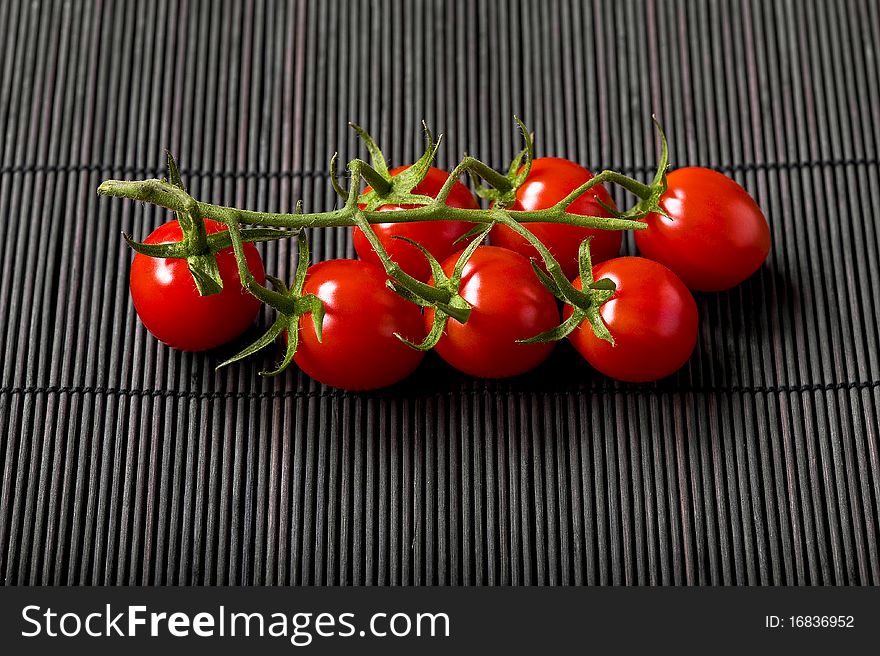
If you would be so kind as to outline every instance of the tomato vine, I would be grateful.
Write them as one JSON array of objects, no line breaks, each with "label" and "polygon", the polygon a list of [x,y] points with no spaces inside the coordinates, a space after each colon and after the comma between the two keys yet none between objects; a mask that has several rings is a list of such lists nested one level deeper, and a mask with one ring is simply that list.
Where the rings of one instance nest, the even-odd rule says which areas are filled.
[{"label": "tomato vine", "polygon": [[[424,123],[425,152],[413,166],[395,176],[390,175],[384,155],[370,135],[358,125],[351,124],[367,148],[371,162],[356,158],[348,162],[348,189],[343,188],[337,177],[335,153],[330,162],[331,185],[344,202],[341,208],[323,212],[303,213],[301,200],[293,213],[270,213],[234,208],[199,201],[186,192],[173,157],[168,153],[168,179],[133,181],[108,180],[99,185],[98,194],[151,203],[175,212],[184,240],[170,244],[146,244],[124,236],[130,247],[142,256],[186,259],[200,295],[216,294],[223,289],[215,258],[219,250],[232,247],[243,287],[254,296],[277,311],[279,316],[261,339],[220,365],[232,363],[273,343],[282,333],[288,334],[286,354],[278,368],[266,375],[278,374],[286,368],[296,352],[298,318],[310,313],[319,339],[323,312],[321,301],[313,295],[303,295],[303,284],[308,263],[308,249],[304,230],[355,225],[361,229],[375,251],[389,279],[388,286],[405,299],[434,311],[432,327],[422,344],[407,343],[423,351],[436,345],[449,318],[465,324],[472,310],[458,291],[462,270],[478,244],[496,224],[508,227],[533,245],[543,261],[543,267],[531,261],[538,279],[559,299],[574,310],[573,318],[558,328],[522,341],[548,341],[560,339],[573,330],[575,319],[587,318],[598,338],[613,341],[596,310],[615,290],[610,279],[594,281],[590,270],[589,239],[581,244],[581,289],[575,288],[547,247],[524,225],[532,222],[553,223],[603,230],[643,230],[643,219],[653,213],[664,213],[659,200],[666,187],[668,152],[665,136],[655,119],[660,141],[660,155],[653,180],[647,184],[612,170],[601,171],[551,207],[529,211],[511,209],[517,188],[527,179],[533,157],[533,138],[523,123],[516,118],[525,145],[504,174],[466,154],[450,173],[435,198],[414,193],[433,163],[442,138],[435,139]],[[445,274],[436,259],[418,243],[410,241],[426,256],[433,274],[433,285],[410,276],[390,257],[372,228],[372,224],[461,220],[475,225],[462,239],[475,238],[462,252],[450,277]],[[249,269],[243,246],[247,243],[292,238],[298,239],[299,259],[295,280],[290,286],[268,275],[271,288],[260,283]],[[637,197],[634,205],[624,212],[603,205],[611,216],[582,216],[568,211],[572,203],[589,190],[605,183],[617,185]],[[472,179],[477,195],[492,204],[486,209],[452,207],[447,201],[454,184],[466,174]],[[211,234],[205,232],[205,218],[225,223],[227,230]],[[390,204],[408,206],[393,213],[381,212],[379,207]]]}]

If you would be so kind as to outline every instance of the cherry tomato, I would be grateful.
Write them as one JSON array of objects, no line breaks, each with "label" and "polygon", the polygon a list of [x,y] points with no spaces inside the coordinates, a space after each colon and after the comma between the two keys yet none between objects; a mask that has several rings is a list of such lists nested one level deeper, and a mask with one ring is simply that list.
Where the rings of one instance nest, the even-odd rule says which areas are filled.
[{"label": "cherry tomato", "polygon": [[771,238],[766,218],[756,203],[740,185],[721,173],[700,167],[690,167],[673,171],[667,176],[668,188],[661,198],[661,206],[672,219],[654,213],[646,218],[647,229],[634,232],[636,245],[643,256],[664,264],[676,273],[690,289],[701,291],[722,291],[741,283],[758,269],[769,253]]},{"label": "cherry tomato", "polygon": [[347,390],[366,390],[388,386],[401,380],[414,371],[423,358],[423,353],[405,344],[396,337],[397,332],[416,344],[425,337],[420,307],[404,299],[386,287],[387,276],[381,267],[365,261],[338,259],[318,263],[309,267],[303,293],[316,295],[324,303],[325,313],[322,332],[322,341],[318,342],[311,314],[300,318],[299,330],[300,340],[294,360],[305,373],[322,383]]},{"label": "cherry tomato", "polygon": [[[552,157],[533,159],[529,176],[516,192],[517,201],[510,209],[531,211],[549,208],[593,177],[587,169],[569,160]],[[560,264],[566,276],[573,279],[578,273],[578,248],[585,238],[592,236],[591,253],[593,262],[599,262],[616,256],[619,252],[622,239],[621,232],[585,228],[553,223],[528,223],[524,226],[538,237]],[[568,211],[573,214],[607,217],[612,216],[600,205],[599,200],[611,207],[615,206],[605,187],[600,185],[583,194],[570,205]],[[538,252],[525,239],[506,226],[496,225],[490,233],[490,242],[494,245],[509,249],[542,262]]]},{"label": "cherry tomato", "polygon": [[[473,307],[469,319],[464,325],[451,318],[447,322],[446,329],[435,349],[442,359],[458,370],[478,377],[497,378],[521,374],[537,366],[546,359],[553,347],[553,343],[521,344],[517,340],[528,339],[559,324],[559,313],[554,296],[539,282],[527,258],[508,250],[491,246],[482,246],[477,248],[463,270],[460,294]],[[441,265],[445,273],[451,277],[458,255],[454,254]],[[429,330],[435,313],[429,308],[425,312],[425,327]]]},{"label": "cherry tomato", "polygon": [[[405,223],[382,223],[373,225],[374,230],[391,258],[406,272],[421,281],[426,282],[431,274],[430,267],[424,255],[414,246],[395,237],[400,235],[422,244],[440,263],[467,243],[455,241],[473,227],[471,223],[459,221],[425,221]],[[436,197],[448,177],[448,173],[432,166],[426,176],[412,191],[416,194]],[[466,209],[479,209],[477,201],[465,185],[456,180],[445,203],[451,207]],[[360,259],[380,265],[381,261],[360,228],[354,227],[353,232],[354,247]],[[413,205],[382,205],[377,211],[393,211],[418,207]],[[396,176],[409,167],[398,167],[390,171],[391,176]]]},{"label": "cherry tomato", "polygon": [[[585,321],[568,337],[575,347],[592,366],[604,374],[619,380],[631,382],[647,382],[662,378],[673,373],[685,363],[695,347],[697,336],[698,314],[694,299],[684,284],[672,271],[660,264],[640,257],[619,257],[593,267],[594,279],[609,278],[617,285],[614,295],[600,307],[600,314],[615,341],[615,345],[596,337],[589,322]],[[563,313],[566,319],[571,316],[572,308],[567,305]],[[576,288],[583,289],[579,277],[572,282]]]},{"label": "cherry tomato", "polygon": [[[155,258],[135,253],[130,274],[130,289],[134,306],[141,321],[154,336],[169,346],[186,351],[201,351],[215,348],[240,336],[254,320],[260,308],[260,302],[242,287],[234,254],[231,247],[218,251],[216,258],[223,284],[222,292],[200,297],[185,258]],[[172,220],[159,227],[146,238],[145,244],[158,244],[180,242],[183,236],[178,221]],[[258,282],[263,283],[265,279],[264,267],[259,253],[253,244],[245,243],[244,249],[248,267]],[[208,234],[228,230],[224,224],[205,218],[205,227]]]}]

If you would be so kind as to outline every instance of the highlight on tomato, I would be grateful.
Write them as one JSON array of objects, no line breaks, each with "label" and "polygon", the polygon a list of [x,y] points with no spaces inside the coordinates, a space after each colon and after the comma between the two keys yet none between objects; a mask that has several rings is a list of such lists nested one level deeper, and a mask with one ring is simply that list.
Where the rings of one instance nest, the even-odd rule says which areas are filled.
[{"label": "highlight on tomato", "polygon": [[[478,377],[489,378],[509,377],[527,372],[542,363],[553,349],[554,343],[521,344],[518,340],[528,339],[559,324],[559,311],[554,297],[538,280],[528,259],[512,251],[494,246],[478,246],[463,269],[459,294],[472,306],[469,320],[463,324],[449,317],[445,332],[434,348],[441,358],[459,371]],[[459,256],[457,252],[441,264],[446,276],[451,276]],[[434,309],[426,308],[424,315],[425,331],[429,330],[434,320]]]},{"label": "highlight on tomato", "polygon": [[[415,222],[373,224],[374,231],[388,254],[404,271],[422,282],[426,282],[431,274],[430,268],[423,254],[413,245],[395,237],[404,237],[419,243],[440,262],[467,244],[456,241],[472,228],[473,224],[461,221],[436,220]],[[436,167],[430,167],[424,179],[412,189],[412,194],[436,197],[448,178],[448,173]],[[479,205],[470,190],[460,181],[455,181],[446,200],[446,206],[464,209],[478,209]],[[359,258],[381,266],[380,259],[359,227],[354,227],[352,232],[354,246]],[[392,205],[378,206],[377,211],[387,212],[418,207],[417,205]],[[388,172],[393,177],[410,168],[404,165]],[[372,189],[368,186],[363,193],[367,193]]]},{"label": "highlight on tomato", "polygon": [[[555,156],[533,159],[528,177],[516,191],[516,202],[509,209],[523,211],[532,211],[550,208],[593,177],[587,169],[572,161]],[[561,266],[567,278],[572,278],[578,274],[578,249],[585,238],[592,237],[591,248],[593,262],[600,262],[618,255],[622,241],[622,232],[596,229],[553,223],[530,222],[524,224],[549,250]],[[580,196],[568,208],[569,213],[588,216],[612,217],[611,213],[601,204],[614,208],[613,201],[604,186],[597,185]],[[507,226],[496,225],[490,233],[491,244],[514,251],[528,258],[537,258],[538,263],[542,261],[535,248],[525,239]]]},{"label": "highlight on tomato", "polygon": [[697,291],[723,291],[736,286],[754,273],[766,259],[770,249],[771,239],[768,223],[761,209],[746,191],[732,179],[716,171],[700,167],[689,167],[673,171],[667,175],[668,188],[661,197],[660,205],[669,217],[651,213],[646,218],[647,229],[635,231],[635,241],[641,255],[665,265],[677,274],[690,289]]},{"label": "highlight on tomato", "polygon": [[[596,336],[589,321],[585,321],[569,335],[569,339],[579,353],[598,371],[615,379],[628,382],[650,382],[666,377],[682,367],[689,358],[697,342],[698,314],[693,296],[681,280],[665,266],[645,258],[628,256],[613,259],[593,266],[594,279],[609,278],[616,286],[613,296],[600,306],[599,313],[614,340],[614,345]],[[572,307],[567,305],[563,313],[566,320],[572,313]],[[572,281],[577,290],[583,287],[579,277]]]},{"label": "highlight on tomato", "polygon": [[[133,260],[130,275],[130,291],[136,312],[145,327],[158,339],[171,347],[187,351],[202,351],[211,349],[236,339],[252,324],[261,306],[261,302],[243,288],[232,248],[228,247],[216,252],[216,260],[224,288],[217,294],[200,296],[185,258],[150,257],[137,252]],[[172,220],[158,227],[143,242],[147,244],[164,244],[180,242],[184,236],[177,220]],[[244,252],[249,269],[260,284],[265,282],[265,272],[260,254],[252,243],[244,243]],[[227,230],[226,224],[205,218],[204,223],[207,235]]]},{"label": "highlight on tomato", "polygon": [[318,340],[311,315],[301,316],[299,324],[299,341],[294,360],[301,370],[321,383],[347,390],[370,390],[391,385],[407,377],[417,368],[424,354],[401,341],[396,334],[418,343],[426,336],[419,306],[405,300],[386,286],[387,275],[380,266],[360,260],[335,259],[314,264],[308,270],[303,291],[303,295],[314,294],[324,303],[322,339]]}]

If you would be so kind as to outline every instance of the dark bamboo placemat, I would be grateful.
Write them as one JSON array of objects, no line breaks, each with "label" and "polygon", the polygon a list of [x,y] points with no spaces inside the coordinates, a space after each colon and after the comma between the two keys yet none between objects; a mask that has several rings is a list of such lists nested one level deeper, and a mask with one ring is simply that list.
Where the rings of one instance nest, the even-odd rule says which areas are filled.
[{"label": "dark bamboo placemat", "polygon": [[[0,576],[5,583],[682,584],[878,584],[880,345],[880,160],[880,4],[871,0],[760,1],[470,2],[32,2],[0,1],[0,436]],[[683,372],[655,386],[617,385],[596,375],[563,344],[545,367],[522,379],[488,383],[456,375],[431,357],[413,380],[392,390],[360,396],[326,389],[296,372],[271,381],[256,377],[273,355],[214,373],[223,354],[188,355],[170,351],[148,336],[134,315],[126,287],[129,262],[119,231],[144,236],[166,217],[154,209],[94,195],[102,178],[160,175],[164,146],[176,153],[191,192],[202,199],[270,210],[290,209],[300,196],[312,210],[332,206],[326,163],[336,149],[344,159],[361,153],[345,122],[354,119],[373,131],[397,164],[413,160],[420,146],[420,119],[446,134],[440,164],[451,164],[465,149],[501,167],[517,150],[514,113],[537,132],[539,151],[646,176],[656,157],[650,113],[657,112],[669,134],[674,165],[706,164],[731,174],[753,194],[769,216],[775,245],[761,273],[730,293],[698,296],[702,329],[697,352]],[[353,254],[347,230],[311,235],[318,258]],[[267,267],[286,276],[293,268],[290,246],[267,249]]]}]

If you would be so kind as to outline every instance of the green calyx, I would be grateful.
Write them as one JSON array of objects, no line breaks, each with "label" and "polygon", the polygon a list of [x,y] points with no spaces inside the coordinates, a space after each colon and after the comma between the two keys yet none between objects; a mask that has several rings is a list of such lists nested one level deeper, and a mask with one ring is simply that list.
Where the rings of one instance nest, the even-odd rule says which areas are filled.
[{"label": "green calyx", "polygon": [[[362,160],[353,160],[349,165],[350,170],[355,163],[359,164],[360,177],[370,186],[370,190],[359,195],[358,204],[368,211],[373,211],[385,204],[406,205],[429,205],[435,201],[431,197],[412,193],[414,188],[425,178],[435,158],[443,135],[435,141],[433,136],[426,124],[422,122],[425,141],[425,151],[418,161],[396,176],[391,177],[385,158],[377,144],[368,132],[354,122],[350,124],[367,148],[371,160],[369,165]],[[335,178],[335,169],[336,153],[331,160],[331,177],[336,193],[346,199],[349,195],[339,186]]]},{"label": "green calyx", "polygon": [[581,290],[576,289],[573,284],[563,277],[561,287],[556,277],[551,277],[546,274],[533,262],[535,273],[555,296],[572,307],[572,314],[561,325],[528,339],[522,341],[522,343],[537,343],[561,340],[579,327],[585,319],[589,322],[596,336],[614,345],[614,339],[601,317],[600,307],[614,296],[617,287],[612,280],[606,278],[595,281],[593,275],[589,244],[592,237],[584,240],[580,245],[578,261]]},{"label": "green calyx", "polygon": [[506,175],[502,175],[490,167],[473,165],[468,170],[475,192],[481,199],[488,201],[494,207],[504,208],[511,207],[516,199],[516,191],[528,177],[532,165],[534,149],[534,135],[530,133],[525,125],[518,117],[514,117],[521,134],[525,146],[511,162]]},{"label": "green calyx", "polygon": [[461,323],[467,323],[471,313],[471,306],[460,294],[461,280],[465,266],[491,229],[494,224],[489,224],[482,229],[462,252],[457,259],[451,276],[447,276],[437,259],[417,242],[403,237],[397,237],[417,247],[427,259],[430,265],[434,282],[433,288],[444,295],[440,300],[432,301],[414,292],[399,280],[389,281],[388,286],[394,291],[406,299],[423,307],[431,307],[435,311],[431,329],[423,341],[418,344],[411,342],[397,333],[396,336],[410,346],[418,350],[426,351],[434,348],[444,332],[447,321],[452,318]]},{"label": "green calyx", "polygon": [[[187,264],[200,295],[207,295],[219,293],[223,287],[223,283],[215,256],[209,250],[205,225],[199,211],[198,203],[193,200],[183,211],[176,212],[176,216],[181,228],[183,236],[181,243],[186,254]],[[170,152],[166,150],[169,183],[186,194],[176,162]]]},{"label": "green calyx", "polygon": [[317,339],[321,342],[324,313],[324,306],[318,297],[313,294],[303,295],[303,289],[310,260],[309,246],[305,236],[301,233],[297,236],[298,248],[298,261],[293,284],[288,288],[283,281],[271,276],[266,276],[275,289],[270,290],[258,285],[262,290],[259,294],[262,300],[273,307],[278,313],[276,320],[260,338],[244,349],[219,365],[218,369],[250,356],[275,343],[278,338],[286,332],[287,341],[283,358],[274,370],[260,372],[260,376],[275,376],[281,374],[292,362],[299,344],[299,320],[303,315],[311,314]]},{"label": "green calyx", "polygon": [[[170,152],[166,151],[168,172],[168,179],[160,181],[169,184],[184,197],[183,207],[175,212],[182,234],[182,240],[176,243],[148,244],[136,241],[123,232],[123,237],[127,244],[136,252],[150,257],[187,259],[188,267],[200,295],[205,296],[220,293],[224,287],[216,259],[216,253],[233,245],[231,233],[227,231],[207,234],[199,203],[186,192],[176,163]],[[269,228],[248,228],[240,231],[241,241],[245,243],[267,242],[296,236],[301,230],[285,230]]]},{"label": "green calyx", "polygon": [[652,119],[657,130],[660,142],[660,155],[652,182],[646,185],[621,174],[609,171],[603,172],[606,180],[622,187],[639,198],[638,202],[629,210],[622,212],[606,205],[600,201],[604,209],[618,219],[640,220],[652,213],[658,213],[668,217],[660,202],[660,198],[667,189],[666,173],[669,165],[667,140],[664,132],[656,117],[652,115]]}]

